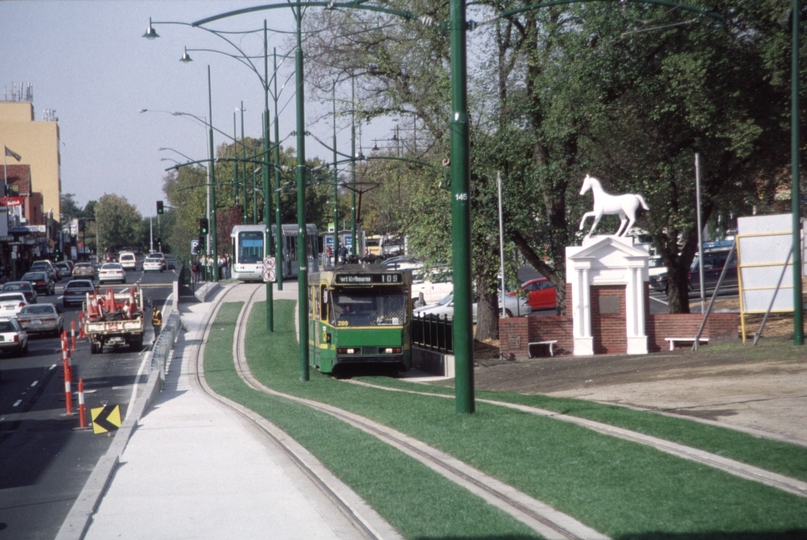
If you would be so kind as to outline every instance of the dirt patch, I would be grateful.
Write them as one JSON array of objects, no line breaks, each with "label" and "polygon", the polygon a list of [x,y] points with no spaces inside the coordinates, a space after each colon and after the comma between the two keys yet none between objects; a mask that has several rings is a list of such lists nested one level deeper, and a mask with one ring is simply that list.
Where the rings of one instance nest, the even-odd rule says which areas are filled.
[{"label": "dirt patch", "polygon": [[717,422],[733,427],[788,440],[807,446],[807,346],[794,346],[792,315],[772,315],[757,346],[751,346],[754,335],[763,316],[754,314],[746,319],[748,343],[702,346],[697,352],[684,348],[645,355],[613,355],[544,357],[517,361],[503,360],[498,353],[498,342],[475,343],[475,388],[576,398],[674,413]]}]

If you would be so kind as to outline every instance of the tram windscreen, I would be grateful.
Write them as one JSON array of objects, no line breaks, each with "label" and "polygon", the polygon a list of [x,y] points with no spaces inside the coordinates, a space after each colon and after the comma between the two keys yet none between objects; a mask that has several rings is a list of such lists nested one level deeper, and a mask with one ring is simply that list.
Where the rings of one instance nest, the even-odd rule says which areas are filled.
[{"label": "tram windscreen", "polygon": [[249,263],[256,263],[261,262],[264,254],[264,233],[259,231],[243,231],[238,233],[238,241],[237,262],[242,264]]},{"label": "tram windscreen", "polygon": [[332,309],[330,310],[333,325],[338,327],[353,326],[400,326],[407,323],[407,306],[408,296],[402,288],[396,287],[370,287],[365,289],[335,290],[331,292]]}]

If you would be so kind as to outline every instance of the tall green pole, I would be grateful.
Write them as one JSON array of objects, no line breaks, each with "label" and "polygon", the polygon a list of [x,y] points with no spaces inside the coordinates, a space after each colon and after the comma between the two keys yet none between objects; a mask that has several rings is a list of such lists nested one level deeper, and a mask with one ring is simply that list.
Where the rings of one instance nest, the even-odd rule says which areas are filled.
[{"label": "tall green pole", "polygon": [[791,118],[791,135],[792,179],[791,197],[792,201],[792,235],[793,257],[794,333],[794,344],[802,346],[804,341],[803,326],[802,273],[802,265],[800,235],[801,224],[800,215],[799,164],[799,147],[800,143],[799,120],[799,44],[800,0],[792,0],[792,59]]},{"label": "tall green pole", "polygon": [[[242,150],[243,168],[242,172],[243,188],[244,202],[243,200],[244,212],[244,224],[248,223],[247,213],[248,211],[248,201],[247,178],[246,169],[247,171],[246,154],[246,149],[244,139],[244,114],[243,101],[241,101],[241,106],[240,110],[241,118],[241,144]],[[237,168],[237,161],[236,166]]]},{"label": "tall green pole", "polygon": [[452,216],[452,240],[454,307],[453,331],[456,375],[455,380],[455,404],[457,413],[471,413],[475,411],[474,397],[471,275],[470,268],[471,249],[470,234],[471,229],[469,183],[470,168],[469,159],[469,138],[467,106],[466,55],[466,13],[465,0],[450,0],[451,85],[451,98],[452,114],[450,123]]},{"label": "tall green pole", "polygon": [[[239,168],[238,151],[237,147],[238,143],[237,132],[237,116],[235,112],[233,114],[233,148],[234,152],[233,169],[233,182],[232,186],[234,197],[234,202],[237,209],[238,206],[239,182]],[[244,207],[242,220],[244,225],[246,222],[246,202],[244,202]],[[244,197],[246,197],[246,187],[244,190]],[[244,175],[243,180],[246,185],[246,179]]]},{"label": "tall green pole", "polygon": [[338,160],[337,151],[336,110],[335,87],[334,84],[333,97],[333,162],[334,202],[334,209],[333,214],[334,226],[333,247],[334,267],[336,267],[338,258],[339,244],[338,211],[338,177],[337,164]]},{"label": "tall green pole", "polygon": [[212,266],[213,281],[219,281],[217,258],[217,230],[216,207],[216,187],[214,167],[215,159],[215,152],[213,126],[212,103],[212,87],[210,66],[208,66],[209,115],[210,121],[209,126],[209,131],[210,172],[211,183],[210,190],[210,227],[211,235],[212,255],[214,259]]},{"label": "tall green pole", "polygon": [[[262,167],[262,183],[264,198],[263,220],[265,225],[264,257],[269,257],[274,252],[273,245],[273,238],[271,232],[271,216],[272,196],[269,180],[269,168],[265,163]],[[268,57],[267,21],[264,20],[264,88],[265,106],[263,118],[263,161],[269,162],[269,146],[270,123],[269,100]],[[267,282],[265,286],[266,302],[266,327],[268,332],[273,332],[274,328],[273,319],[273,287],[271,282]],[[278,266],[276,260],[276,271]]]},{"label": "tall green pole", "polygon": [[299,358],[300,380],[309,381],[308,346],[308,325],[307,316],[308,310],[307,297],[307,239],[305,207],[305,142],[303,57],[302,53],[301,34],[302,8],[298,6],[294,10],[297,24],[296,33],[297,44],[295,57],[296,83],[297,146],[297,166],[296,177],[297,183],[298,267],[298,300]]},{"label": "tall green pole", "polygon": [[351,112],[351,181],[353,188],[351,191],[352,199],[351,197],[352,205],[351,214],[352,222],[351,237],[352,243],[351,250],[351,254],[356,255],[357,243],[356,187],[356,141],[355,118],[355,79],[351,76],[352,89]]},{"label": "tall green pole", "polygon": [[[278,291],[283,291],[283,247],[285,244],[282,231],[282,220],[280,194],[280,165],[279,130],[278,96],[277,83],[277,59],[276,48],[273,48],[274,84],[273,98],[274,102],[274,124],[275,146],[274,156],[275,190],[277,199],[275,217],[276,223],[277,239],[274,252],[276,260],[277,278],[277,287]],[[269,222],[267,219],[267,227]]]}]

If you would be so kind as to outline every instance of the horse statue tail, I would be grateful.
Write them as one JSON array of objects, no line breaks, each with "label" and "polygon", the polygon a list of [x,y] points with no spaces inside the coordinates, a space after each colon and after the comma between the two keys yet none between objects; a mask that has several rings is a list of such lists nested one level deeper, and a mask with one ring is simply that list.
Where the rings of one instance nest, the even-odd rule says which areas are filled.
[{"label": "horse statue tail", "polygon": [[643,198],[640,194],[636,194],[636,196],[638,199],[641,205],[644,210],[649,210],[649,207]]}]

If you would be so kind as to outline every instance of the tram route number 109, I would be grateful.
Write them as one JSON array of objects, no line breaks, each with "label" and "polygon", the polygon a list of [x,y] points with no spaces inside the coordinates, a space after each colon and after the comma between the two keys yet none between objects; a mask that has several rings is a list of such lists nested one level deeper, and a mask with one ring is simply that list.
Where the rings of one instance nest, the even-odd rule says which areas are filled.
[{"label": "tram route number 109", "polygon": [[381,278],[382,283],[398,283],[401,279],[401,275],[399,274],[383,274],[382,273]]}]

